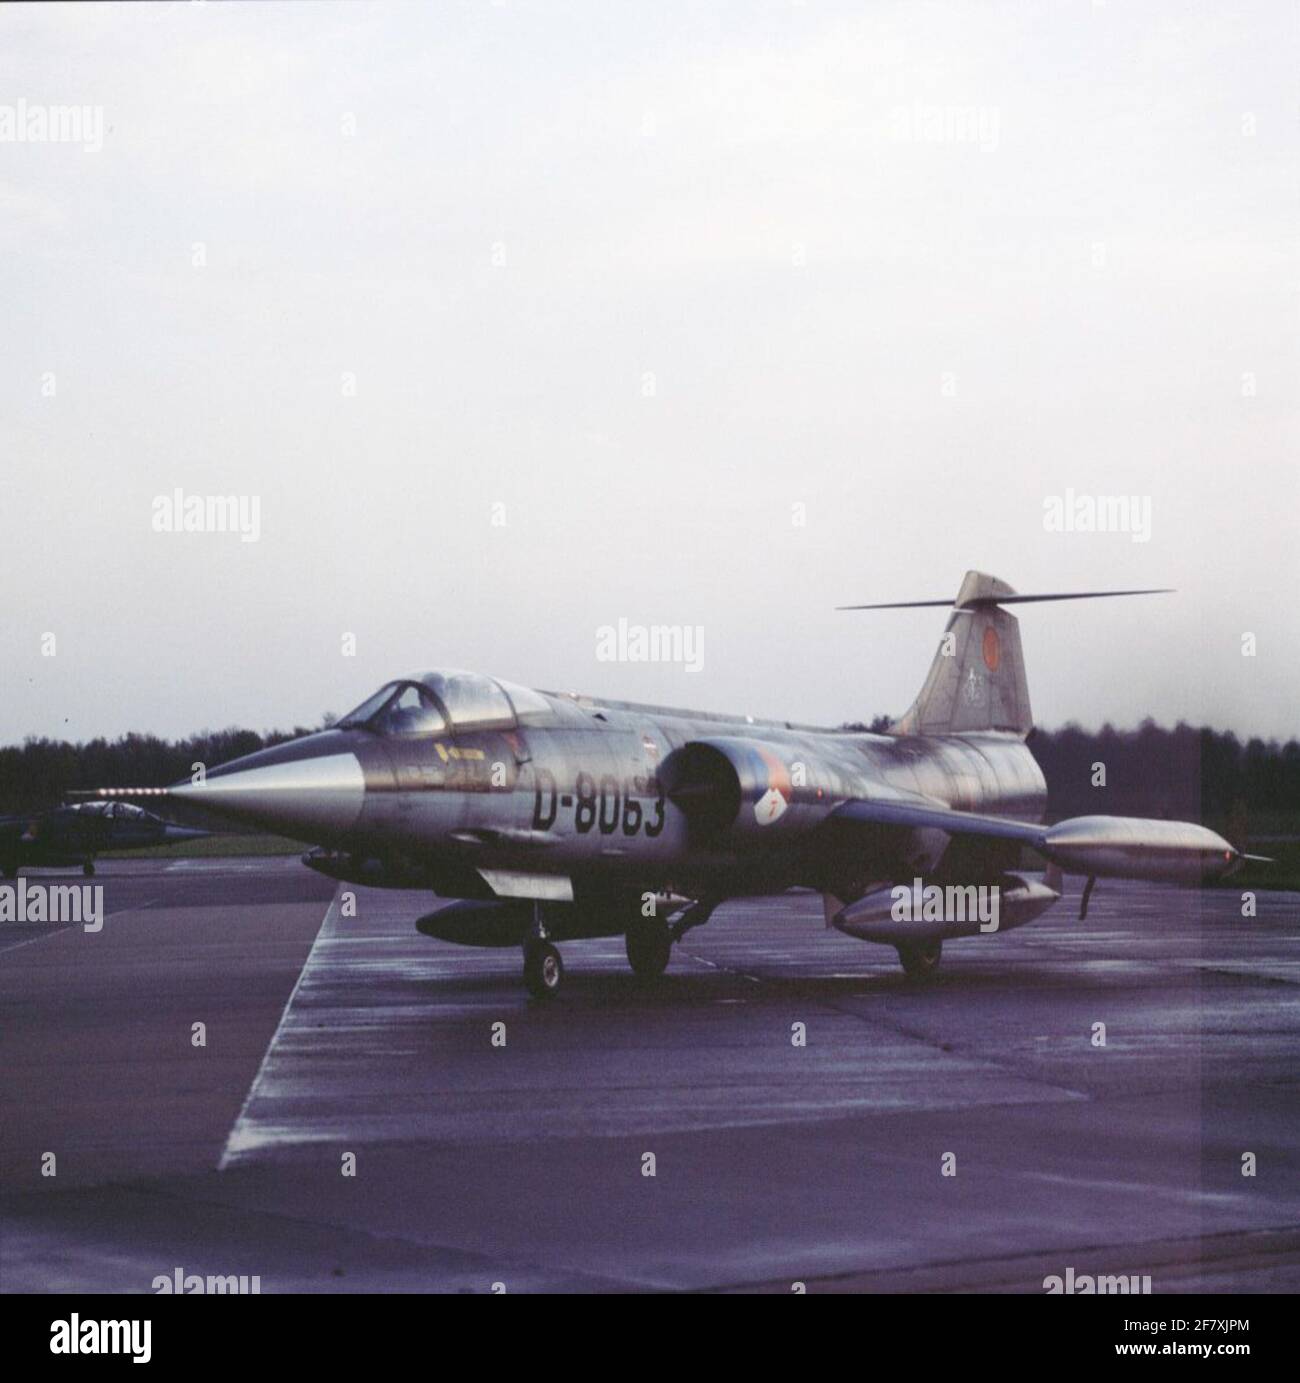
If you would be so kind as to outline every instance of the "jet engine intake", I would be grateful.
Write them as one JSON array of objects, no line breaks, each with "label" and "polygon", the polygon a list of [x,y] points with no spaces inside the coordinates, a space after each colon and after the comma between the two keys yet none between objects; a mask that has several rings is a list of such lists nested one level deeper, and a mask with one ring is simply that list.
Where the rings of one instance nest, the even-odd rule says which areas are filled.
[{"label": "jet engine intake", "polygon": [[824,821],[835,806],[828,773],[822,765],[802,757],[789,745],[779,746],[753,739],[720,737],[690,741],[665,759],[660,775],[667,796],[684,815],[697,844],[767,840],[777,834],[788,837],[808,832]]}]

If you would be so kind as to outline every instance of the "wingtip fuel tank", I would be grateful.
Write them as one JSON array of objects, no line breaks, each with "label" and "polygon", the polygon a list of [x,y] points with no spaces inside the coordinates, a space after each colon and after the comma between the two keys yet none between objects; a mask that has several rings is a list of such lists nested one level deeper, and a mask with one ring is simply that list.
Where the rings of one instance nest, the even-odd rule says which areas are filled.
[{"label": "wingtip fuel tank", "polygon": [[1197,883],[1224,878],[1238,867],[1243,857],[1227,840],[1206,827],[1189,822],[1106,816],[1073,817],[1045,830],[1040,851],[1065,872],[1096,877],[1118,877],[1162,882]]}]

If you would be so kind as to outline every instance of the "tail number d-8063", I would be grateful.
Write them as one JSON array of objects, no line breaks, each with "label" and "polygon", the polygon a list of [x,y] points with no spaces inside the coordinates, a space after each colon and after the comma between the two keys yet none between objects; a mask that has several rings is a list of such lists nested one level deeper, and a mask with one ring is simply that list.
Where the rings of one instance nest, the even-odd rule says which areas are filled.
[{"label": "tail number d-8063", "polygon": [[536,773],[533,830],[549,830],[557,819],[559,807],[573,805],[573,826],[578,835],[597,830],[603,835],[622,834],[629,837],[639,834],[654,838],[662,832],[665,820],[665,795],[658,778],[619,780],[609,773],[598,778],[582,770],[575,778],[575,794],[558,795],[553,775],[540,768]]}]

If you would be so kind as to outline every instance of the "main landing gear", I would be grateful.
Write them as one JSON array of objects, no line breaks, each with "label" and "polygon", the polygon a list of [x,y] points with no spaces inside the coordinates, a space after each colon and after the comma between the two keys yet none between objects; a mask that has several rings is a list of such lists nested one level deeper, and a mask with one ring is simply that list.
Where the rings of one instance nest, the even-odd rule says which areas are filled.
[{"label": "main landing gear", "polygon": [[647,983],[659,978],[667,968],[674,938],[666,920],[657,916],[637,919],[628,929],[626,935],[626,950],[629,963],[637,979]]},{"label": "main landing gear", "polygon": [[663,916],[638,917],[629,926],[626,933],[626,947],[629,963],[638,981],[649,982],[658,979],[665,971],[669,962],[672,945],[680,941],[686,932],[707,922],[721,899],[701,899],[687,907],[672,925]]},{"label": "main landing gear", "polygon": [[941,959],[942,943],[939,939],[928,942],[897,946],[898,955],[907,979],[913,982],[922,983],[929,981],[937,970]]},{"label": "main landing gear", "polygon": [[535,998],[547,998],[557,993],[562,984],[564,969],[560,953],[554,945],[540,937],[529,937],[524,944],[524,978],[527,989]]}]

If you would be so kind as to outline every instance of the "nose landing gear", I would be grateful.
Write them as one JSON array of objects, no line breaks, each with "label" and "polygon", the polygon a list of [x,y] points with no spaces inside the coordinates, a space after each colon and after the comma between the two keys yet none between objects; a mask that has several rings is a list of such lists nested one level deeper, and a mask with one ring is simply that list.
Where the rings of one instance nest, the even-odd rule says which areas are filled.
[{"label": "nose landing gear", "polygon": [[[551,998],[563,986],[564,964],[551,938],[570,939],[624,935],[628,961],[636,979],[646,985],[661,977],[669,965],[672,947],[690,929],[704,924],[721,900],[711,899],[698,901],[688,907],[674,924],[667,917],[687,900],[664,893],[665,912],[640,917],[626,899],[609,901],[610,917],[606,918],[603,910],[563,911],[555,904],[550,912],[540,899],[533,902],[531,920],[522,939],[524,980],[529,993],[536,998]],[[433,916],[418,923],[422,931]]]}]

